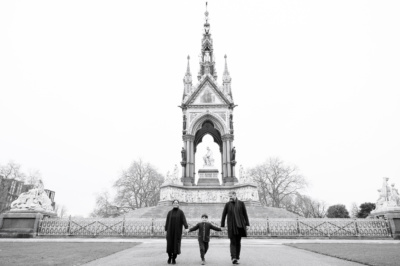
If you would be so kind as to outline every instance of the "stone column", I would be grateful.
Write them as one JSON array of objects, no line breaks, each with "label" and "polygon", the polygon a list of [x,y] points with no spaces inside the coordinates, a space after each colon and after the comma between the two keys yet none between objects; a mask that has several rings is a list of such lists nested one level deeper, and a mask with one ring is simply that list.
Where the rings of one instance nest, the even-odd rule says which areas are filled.
[{"label": "stone column", "polygon": [[227,141],[223,140],[222,157],[222,181],[224,186],[226,181],[227,176],[227,172],[226,163],[227,159],[226,158],[226,142]]},{"label": "stone column", "polygon": [[234,166],[231,161],[231,150],[233,145],[232,144],[234,137],[232,134],[226,134],[222,136],[222,138],[224,145],[225,160],[224,162],[225,164],[224,171],[226,171],[225,175],[224,184],[226,186],[231,186],[238,182],[234,172]]},{"label": "stone column", "polygon": [[192,186],[193,184],[193,163],[194,153],[193,146],[194,136],[190,135],[184,135],[183,138],[185,148],[187,152],[186,156],[187,160],[185,168],[183,169],[184,175],[182,178],[182,183],[183,181],[184,186]]},{"label": "stone column", "polygon": [[192,142],[193,144],[193,185],[195,185],[195,179],[196,173],[195,162],[196,164],[195,155],[194,146],[194,142]]},{"label": "stone column", "polygon": [[194,151],[194,138],[189,141],[191,153],[190,154],[190,176],[192,184],[193,186],[195,183],[195,179],[194,175],[195,167],[194,162],[195,158]]},{"label": "stone column", "polygon": [[186,143],[185,145],[187,148],[187,159],[186,172],[185,176],[189,178],[190,178],[190,166],[191,152],[191,148],[189,140],[186,139]]},{"label": "stone column", "polygon": [[227,143],[226,147],[227,151],[226,149],[227,159],[227,176],[230,177],[232,176],[231,169],[231,141],[229,139],[225,142]]},{"label": "stone column", "polygon": [[223,155],[224,151],[223,153],[223,148],[222,146],[221,153],[221,184],[224,185],[224,168]]}]

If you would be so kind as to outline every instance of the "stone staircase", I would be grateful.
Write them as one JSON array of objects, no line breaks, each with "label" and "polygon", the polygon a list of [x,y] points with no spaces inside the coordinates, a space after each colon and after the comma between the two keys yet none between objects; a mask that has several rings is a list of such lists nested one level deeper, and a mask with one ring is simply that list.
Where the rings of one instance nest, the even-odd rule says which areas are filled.
[{"label": "stone staircase", "polygon": [[[199,219],[204,212],[208,214],[209,219],[216,220],[220,219],[222,214],[225,203],[219,203],[207,204],[195,203],[193,204],[180,206],[180,209],[183,210],[187,219]],[[250,220],[253,219],[280,218],[295,218],[299,216],[286,210],[280,208],[266,207],[259,205],[252,204],[246,205],[247,212]],[[167,214],[172,208],[172,206],[166,206],[158,205],[160,206],[148,207],[139,209],[128,212],[125,216],[127,218],[153,218],[155,219],[166,218]]]}]

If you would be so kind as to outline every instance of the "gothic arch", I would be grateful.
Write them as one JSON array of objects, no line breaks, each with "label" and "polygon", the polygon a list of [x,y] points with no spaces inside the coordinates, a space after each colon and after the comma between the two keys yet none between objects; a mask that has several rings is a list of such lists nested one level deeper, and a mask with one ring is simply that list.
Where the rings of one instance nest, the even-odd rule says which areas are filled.
[{"label": "gothic arch", "polygon": [[223,121],[219,117],[209,113],[207,113],[201,115],[197,118],[195,120],[191,125],[187,133],[194,136],[202,127],[205,121],[211,121],[215,129],[219,131],[220,135],[222,136],[228,133],[225,126]]},{"label": "gothic arch", "polygon": [[218,144],[220,152],[222,153],[223,145],[221,134],[214,126],[214,125],[210,120],[206,120],[202,125],[202,127],[196,132],[194,140],[194,151],[196,154],[197,146],[197,145],[201,143],[204,136],[208,134],[210,134],[213,138],[214,142]]}]

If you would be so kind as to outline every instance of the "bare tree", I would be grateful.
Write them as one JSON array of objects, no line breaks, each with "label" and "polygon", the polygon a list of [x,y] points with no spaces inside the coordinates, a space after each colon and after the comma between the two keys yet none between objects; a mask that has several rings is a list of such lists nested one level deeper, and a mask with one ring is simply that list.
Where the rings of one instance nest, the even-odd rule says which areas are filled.
[{"label": "bare tree", "polygon": [[9,183],[3,180],[4,179],[15,179],[20,181],[24,181],[25,177],[25,174],[21,171],[21,167],[19,164],[15,163],[11,161],[5,165],[0,165],[0,213],[1,213],[8,210],[10,208],[7,204],[7,197],[9,192],[8,187]]},{"label": "bare tree", "polygon": [[328,208],[327,204],[323,201],[316,200],[304,195],[302,195],[299,199],[299,203],[302,214],[303,217],[308,218],[323,218],[326,216],[327,208]]},{"label": "bare tree", "polygon": [[150,206],[154,206],[158,203],[159,199],[160,188],[164,180],[163,176],[150,164],[146,163],[140,159],[133,162],[129,168],[123,172],[120,178],[115,182],[114,186],[117,190],[116,202],[120,206],[128,206],[133,209]]},{"label": "bare tree", "polygon": [[38,180],[42,179],[42,176],[40,171],[36,169],[30,169],[26,178],[25,183],[29,185],[33,185],[37,183]]},{"label": "bare tree", "polygon": [[249,175],[258,186],[259,190],[260,201],[263,205],[275,207],[281,207],[283,201],[286,198],[296,194],[300,190],[306,186],[306,182],[303,176],[299,174],[296,166],[285,165],[283,161],[278,158],[271,158],[264,163],[249,170]]},{"label": "bare tree", "polygon": [[22,181],[25,181],[26,176],[21,170],[21,165],[18,164],[12,161],[11,161],[5,165],[4,166],[0,165],[0,175],[7,179],[14,179]]},{"label": "bare tree", "polygon": [[353,202],[351,206],[350,213],[350,217],[353,218],[357,218],[357,217],[359,210],[358,206],[356,202]]},{"label": "bare tree", "polygon": [[110,217],[115,217],[119,215],[118,210],[118,209],[113,202],[108,192],[104,191],[96,196],[96,204],[95,208],[91,214],[89,215],[92,217],[101,217],[105,218]]},{"label": "bare tree", "polygon": [[64,205],[56,204],[54,210],[58,217],[61,218],[66,217],[67,215],[67,207]]},{"label": "bare tree", "polygon": [[326,216],[327,206],[325,202],[313,199],[306,195],[302,195],[298,193],[285,198],[282,202],[282,207],[305,218],[322,218]]}]

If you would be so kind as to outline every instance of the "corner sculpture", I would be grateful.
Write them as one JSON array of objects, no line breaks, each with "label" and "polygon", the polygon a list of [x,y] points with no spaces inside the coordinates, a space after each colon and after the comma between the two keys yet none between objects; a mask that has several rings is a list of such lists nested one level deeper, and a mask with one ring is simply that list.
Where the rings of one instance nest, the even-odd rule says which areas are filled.
[{"label": "corner sculpture", "polygon": [[42,180],[38,180],[32,189],[27,192],[21,193],[18,198],[18,199],[12,202],[10,211],[42,211],[47,212],[54,213],[54,210],[52,206],[52,202],[44,190],[44,186]]},{"label": "corner sculpture", "polygon": [[375,212],[378,212],[384,210],[389,207],[400,207],[400,198],[398,190],[393,186],[395,186],[394,182],[390,187],[388,183],[389,178],[384,176],[383,181],[382,188],[377,190],[380,194],[379,193],[379,198],[376,203],[376,207]]}]

